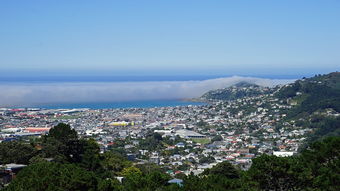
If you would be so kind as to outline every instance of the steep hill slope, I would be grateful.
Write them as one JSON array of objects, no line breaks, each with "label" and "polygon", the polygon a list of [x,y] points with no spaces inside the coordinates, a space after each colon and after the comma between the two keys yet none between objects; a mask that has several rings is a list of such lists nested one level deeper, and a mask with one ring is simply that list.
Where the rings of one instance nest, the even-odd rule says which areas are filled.
[{"label": "steep hill slope", "polygon": [[314,141],[329,136],[340,136],[340,72],[335,72],[324,75],[316,75],[315,77],[299,80],[294,83],[282,87],[276,94],[277,97],[286,101],[294,106],[287,114],[286,121],[296,121],[297,126],[313,128],[314,132],[310,138],[310,141]]},{"label": "steep hill slope", "polygon": [[224,101],[233,100],[245,97],[257,96],[263,94],[272,92],[270,88],[260,86],[255,84],[251,84],[246,82],[240,82],[232,86],[227,88],[214,90],[208,92],[201,96],[201,99],[206,100],[222,100]]},{"label": "steep hill slope", "polygon": [[277,92],[276,96],[281,99],[285,99],[293,105],[296,105],[291,114],[294,115],[299,115],[305,113],[311,114],[316,111],[322,109],[332,109],[336,111],[336,112],[340,112],[340,72],[335,72],[330,74],[322,75],[316,75],[315,77],[299,80],[298,79],[295,83],[284,86],[281,90]]}]

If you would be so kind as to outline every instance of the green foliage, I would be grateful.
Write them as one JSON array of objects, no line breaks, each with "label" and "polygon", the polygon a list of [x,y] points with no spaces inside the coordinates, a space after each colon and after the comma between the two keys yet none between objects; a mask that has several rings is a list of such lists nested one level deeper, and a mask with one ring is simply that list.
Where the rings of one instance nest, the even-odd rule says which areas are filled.
[{"label": "green foliage", "polygon": [[[340,136],[340,130],[339,125],[340,119],[331,117],[323,116],[315,116],[315,113],[325,112],[327,108],[336,112],[340,112],[340,72],[336,72],[325,75],[318,75],[312,78],[305,79],[303,80],[299,80],[294,83],[283,88],[275,94],[280,99],[292,100],[298,104],[287,112],[287,117],[284,119],[287,121],[294,120],[298,120],[298,125],[307,128],[311,127],[315,129],[314,133],[310,139],[310,143],[324,137],[329,136]],[[310,123],[308,120],[302,121],[298,119],[309,119]]]},{"label": "green foliage", "polygon": [[4,142],[0,143],[0,164],[16,163],[21,164],[28,164],[30,159],[36,154],[36,150],[35,149],[32,145],[16,141],[11,141],[9,142]]},{"label": "green foliage", "polygon": [[251,179],[259,184],[259,188],[262,190],[300,190],[306,186],[308,179],[309,171],[305,171],[303,164],[296,158],[292,157],[288,158],[272,156],[263,155],[259,157],[254,159],[253,158],[253,163],[248,173]]},{"label": "green foliage", "polygon": [[241,82],[233,86],[223,89],[213,90],[208,92],[204,94],[201,98],[209,100],[235,100],[240,98],[256,96],[261,95],[265,93],[272,93],[271,89],[264,88],[254,84],[250,84],[246,82]]},{"label": "green foliage", "polygon": [[199,161],[199,163],[211,163],[215,162],[215,158],[211,156],[203,156]]},{"label": "green foliage", "polygon": [[230,163],[228,161],[224,161],[224,162],[219,163],[210,169],[205,170],[203,173],[203,175],[214,175],[224,177],[230,179],[236,179],[240,177],[238,170]]},{"label": "green foliage", "polygon": [[340,112],[340,90],[334,89],[331,88],[324,85],[310,85],[310,84],[304,89],[304,93],[308,94],[308,95],[304,101],[303,100],[299,106],[300,107],[295,108],[295,112],[296,114],[305,112],[312,113],[317,110],[322,109],[331,108],[338,112]]},{"label": "green foliage", "polygon": [[170,138],[171,137],[166,137],[162,139],[162,142],[166,144],[167,145],[174,145],[180,142],[184,142],[184,139],[183,139],[178,136],[177,136]]},{"label": "green foliage", "polygon": [[132,166],[129,167],[125,168],[124,168],[121,173],[121,175],[127,178],[130,178],[142,176],[142,174],[141,170],[136,167]]},{"label": "green foliage", "polygon": [[36,145],[41,147],[41,149],[40,151],[42,156],[47,158],[54,157],[60,158],[60,160],[66,160],[64,156],[62,156],[62,155],[59,150],[60,150],[61,147],[66,144],[63,144],[59,141],[51,137],[43,137],[41,143],[36,143],[38,144]]},{"label": "green foliage", "polygon": [[[144,169],[142,170],[134,166],[129,167],[124,169],[121,173],[122,176],[125,177],[123,181],[123,190],[131,191],[138,190],[163,190],[167,185],[167,181],[171,179],[171,177],[160,170],[159,167],[154,166],[150,165],[152,166],[143,166]],[[150,167],[150,169],[146,168]]]},{"label": "green foliage", "polygon": [[208,123],[203,121],[204,120],[200,120],[196,125],[200,127],[203,127],[208,125]]},{"label": "green foliage", "polygon": [[117,153],[115,153],[108,151],[103,154],[102,160],[101,162],[104,169],[110,172],[113,176],[117,176],[123,169],[131,166],[133,164],[129,161],[128,161],[123,157]]},{"label": "green foliage", "polygon": [[119,190],[123,190],[123,187],[117,179],[112,179],[106,178],[108,179],[100,180],[100,181],[98,185],[98,190],[101,191],[108,191]]},{"label": "green foliage", "polygon": [[297,92],[303,95],[304,100],[299,101],[302,102],[292,111],[288,114],[292,117],[306,112],[310,114],[314,112],[319,109],[331,108],[336,111],[340,112],[340,72],[336,72],[325,75],[321,76],[316,76],[316,77],[303,80],[299,80],[294,83],[283,88],[278,92],[276,94],[277,97],[282,99],[293,98],[298,97]]},{"label": "green foliage", "polygon": [[302,159],[304,160],[304,164],[306,164],[307,168],[311,170],[312,186],[321,190],[340,190],[340,137],[330,137],[321,141],[313,143],[309,148],[302,152]]},{"label": "green foliage", "polygon": [[229,179],[222,176],[214,175],[212,175],[200,177],[192,175],[189,175],[188,177],[184,179],[184,185],[183,190],[190,191],[216,191],[237,190],[255,190],[248,187],[248,186],[247,182],[244,182],[240,179]]},{"label": "green foliage", "polygon": [[[205,171],[200,175],[176,176],[184,181],[182,186],[166,183],[172,178],[158,166],[153,164],[133,165],[122,156],[113,152],[99,153],[99,145],[92,139],[86,140],[77,138],[73,135],[66,139],[57,139],[53,136],[47,136],[34,144],[42,149],[35,149],[32,145],[19,142],[5,142],[0,144],[0,156],[2,161],[30,163],[27,167],[23,169],[5,190],[16,191],[25,190],[104,190],[139,191],[160,190],[198,191],[247,190],[311,190],[316,191],[329,190],[333,191],[340,190],[340,137],[330,137],[314,143],[308,147],[298,156],[281,158],[273,156],[263,155],[254,159],[251,168],[247,171],[238,170],[228,162],[223,162]],[[321,117],[315,116],[309,124],[321,124],[332,126],[338,121],[327,122]],[[151,142],[155,141],[159,142],[164,141],[157,135],[151,134],[149,137]],[[46,162],[44,157],[51,156],[58,162]],[[206,157],[199,162],[213,162],[213,157]],[[116,180],[114,176],[124,176],[123,184]],[[23,152],[22,156],[16,152]],[[9,154],[4,151],[10,150]]]},{"label": "green foliage", "polygon": [[146,186],[144,187],[148,188],[145,190],[155,190],[159,188],[160,187],[164,187],[171,178],[170,176],[166,174],[159,171],[154,171],[147,174],[146,175],[142,181],[143,182],[145,182]]},{"label": "green foliage", "polygon": [[223,139],[221,135],[218,135],[216,136],[212,139],[211,140],[212,142],[217,141],[222,141]]},{"label": "green foliage", "polygon": [[315,133],[309,138],[310,140],[310,142],[314,142],[316,140],[320,139],[324,137],[331,136],[340,136],[340,117],[334,118],[336,117],[327,117],[323,116],[321,117],[313,117],[310,122],[309,127],[316,129]]},{"label": "green foliage", "polygon": [[99,155],[100,150],[99,146],[97,143],[94,139],[90,139],[88,140],[82,140],[83,144],[83,152],[81,156],[81,161],[80,165],[84,168],[91,171],[96,171],[101,170],[102,166],[101,165],[100,153]]},{"label": "green foliage", "polygon": [[205,171],[202,177],[191,175],[184,179],[184,190],[193,190],[197,191],[210,190],[319,190],[340,190],[340,158],[340,137],[331,137],[319,142],[312,144],[307,150],[303,151],[301,155],[292,157],[284,157],[282,158],[273,156],[263,155],[257,158],[253,159],[253,163],[251,167],[248,171],[238,171],[228,163],[221,163],[210,169]]},{"label": "green foliage", "polygon": [[158,141],[162,141],[162,136],[158,133],[154,133],[153,136],[154,139]]},{"label": "green foliage", "polygon": [[264,155],[260,157],[253,159],[253,163],[250,169],[246,172],[246,176],[248,176],[248,181],[252,181],[256,183],[261,190],[335,190],[340,190],[340,158],[339,160],[340,152],[340,137],[330,137],[321,141],[313,143],[312,145],[302,152],[301,156],[279,158],[281,157],[270,156]]},{"label": "green foliage", "polygon": [[37,163],[46,162],[46,159],[42,158],[42,157],[38,155],[33,157],[29,160],[29,164],[33,164]]},{"label": "green foliage", "polygon": [[162,138],[160,134],[158,133],[151,133],[147,135],[146,138],[141,140],[140,142],[140,146],[142,149],[151,150],[159,150],[164,148],[161,141],[162,141]]},{"label": "green foliage", "polygon": [[85,170],[75,165],[71,164],[63,164],[51,162],[43,162],[41,163],[32,164],[20,171],[16,178],[11,183],[5,190],[10,191],[34,191],[38,190],[51,191],[78,190],[97,190],[97,179],[94,173]]},{"label": "green foliage", "polygon": [[207,144],[211,142],[212,141],[208,138],[192,138],[191,140],[196,143],[205,144]]},{"label": "green foliage", "polygon": [[78,139],[78,137],[77,132],[73,129],[71,129],[70,125],[64,124],[65,123],[61,123],[56,126],[50,129],[49,133],[47,136],[47,137],[51,137],[63,143],[67,143],[70,140]]},{"label": "green foliage", "polygon": [[278,97],[282,99],[287,98],[291,98],[297,95],[295,94],[301,90],[301,81],[297,81],[291,85],[288,86],[279,91],[276,95]]},{"label": "green foliage", "polygon": [[101,161],[99,152],[100,152],[99,146],[94,139],[79,139],[77,134],[75,130],[71,129],[70,125],[62,124],[62,123],[50,129],[49,134],[43,137],[40,145],[42,148],[39,155],[43,157],[53,158],[55,162],[68,163],[76,163],[87,170],[98,171],[102,170]]},{"label": "green foliage", "polygon": [[158,172],[163,173],[163,171],[160,167],[160,166],[153,163],[147,163],[143,164],[139,164],[135,165],[138,169],[140,169],[143,174],[149,174],[153,172]]}]

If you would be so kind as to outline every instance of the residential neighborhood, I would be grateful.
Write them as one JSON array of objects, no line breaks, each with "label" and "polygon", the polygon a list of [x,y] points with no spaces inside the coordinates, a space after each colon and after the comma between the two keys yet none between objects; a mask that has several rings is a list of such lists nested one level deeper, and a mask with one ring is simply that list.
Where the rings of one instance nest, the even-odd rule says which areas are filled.
[{"label": "residential neighborhood", "polygon": [[31,140],[47,133],[51,128],[60,123],[69,124],[82,137],[95,139],[100,146],[101,152],[112,150],[125,156],[132,162],[141,164],[146,163],[154,163],[167,170],[167,173],[173,176],[182,173],[187,175],[192,173],[196,175],[201,173],[206,169],[224,161],[228,161],[239,168],[246,170],[251,166],[252,159],[263,154],[279,156],[291,156],[296,154],[308,135],[312,132],[312,129],[300,127],[295,121],[284,121],[287,112],[292,106],[291,102],[277,98],[272,94],[265,93],[255,96],[248,96],[230,101],[209,100],[208,104],[171,107],[145,108],[103,109],[52,109],[30,108],[0,108],[0,125],[1,131],[0,138],[2,142],[14,140]]}]

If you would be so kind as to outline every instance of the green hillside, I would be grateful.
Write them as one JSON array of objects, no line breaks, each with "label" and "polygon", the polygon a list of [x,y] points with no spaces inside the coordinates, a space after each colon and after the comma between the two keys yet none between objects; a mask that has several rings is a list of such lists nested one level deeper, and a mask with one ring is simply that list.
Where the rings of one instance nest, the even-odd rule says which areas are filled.
[{"label": "green hillside", "polygon": [[255,84],[253,84],[246,82],[240,82],[228,88],[213,90],[208,92],[201,96],[201,99],[208,100],[222,100],[226,101],[231,100],[235,100],[240,98],[256,96],[266,93],[270,93],[271,92],[270,88],[262,87]]},{"label": "green hillside", "polygon": [[311,78],[306,78],[301,80],[297,80],[295,83],[287,85],[280,89],[276,94],[277,97],[285,100],[294,107],[288,112],[286,121],[292,120],[296,120],[298,125],[313,128],[315,131],[310,139],[313,141],[328,136],[340,136],[340,116],[337,115],[340,113],[340,72],[336,72],[324,75],[317,75]]},{"label": "green hillside", "polygon": [[318,110],[331,109],[337,112],[340,112],[340,72],[336,72],[325,75],[318,75],[314,77],[306,79],[298,80],[295,83],[287,85],[277,92],[276,96],[281,99],[285,99],[293,105],[296,105],[290,114],[291,116],[295,116],[299,117],[306,113],[311,114]]}]

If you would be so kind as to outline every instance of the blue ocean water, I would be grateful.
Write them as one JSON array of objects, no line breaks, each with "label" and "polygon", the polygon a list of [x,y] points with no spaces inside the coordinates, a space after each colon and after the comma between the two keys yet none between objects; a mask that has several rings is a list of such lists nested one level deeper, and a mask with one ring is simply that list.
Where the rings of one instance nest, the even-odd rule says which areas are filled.
[{"label": "blue ocean water", "polygon": [[[0,75],[0,83],[57,83],[80,82],[136,82],[159,81],[178,81],[205,80],[219,78],[230,77],[234,75],[162,75],[156,76],[158,75],[152,76],[61,76],[45,76],[37,75],[39,76],[23,75],[5,76]],[[304,77],[311,77],[311,75],[252,75],[239,75],[241,76],[248,77],[246,76],[254,77],[272,79],[298,79]]]},{"label": "blue ocean water", "polygon": [[80,108],[99,109],[120,108],[144,108],[165,107],[185,106],[192,105],[204,105],[207,103],[200,102],[196,102],[180,100],[146,100],[148,101],[142,100],[144,101],[130,101],[118,102],[96,103],[92,102],[84,103],[59,103],[53,104],[37,105],[33,105],[30,107],[35,107],[47,109],[75,109]]},{"label": "blue ocean water", "polygon": [[0,83],[57,83],[80,82],[135,82],[139,82],[162,81],[180,81],[201,80],[205,80],[224,77],[226,76],[214,75],[207,75],[201,76],[203,75],[183,76],[179,75],[167,76],[24,76],[26,75],[20,76],[0,76]]},{"label": "blue ocean water", "polygon": [[[49,75],[45,76],[37,75],[15,75],[11,76],[0,76],[0,84],[21,84],[25,85],[38,84],[71,83],[111,82],[126,82],[169,81],[179,81],[206,80],[210,79],[227,77],[228,76],[210,75],[171,75],[166,76],[162,75],[154,76],[90,76],[66,76],[61,76]],[[175,100],[150,100],[146,101],[136,101],[116,102],[100,103],[96,102],[78,103],[56,103],[52,104],[26,105],[27,106],[21,105],[16,107],[36,107],[50,109],[60,109],[83,108],[97,109],[118,108],[141,108],[164,107],[184,106],[191,105],[202,105],[206,103],[191,102],[189,101]],[[266,78],[279,79],[292,78],[292,76],[260,76]],[[253,76],[256,77],[261,77],[259,76]]]}]

